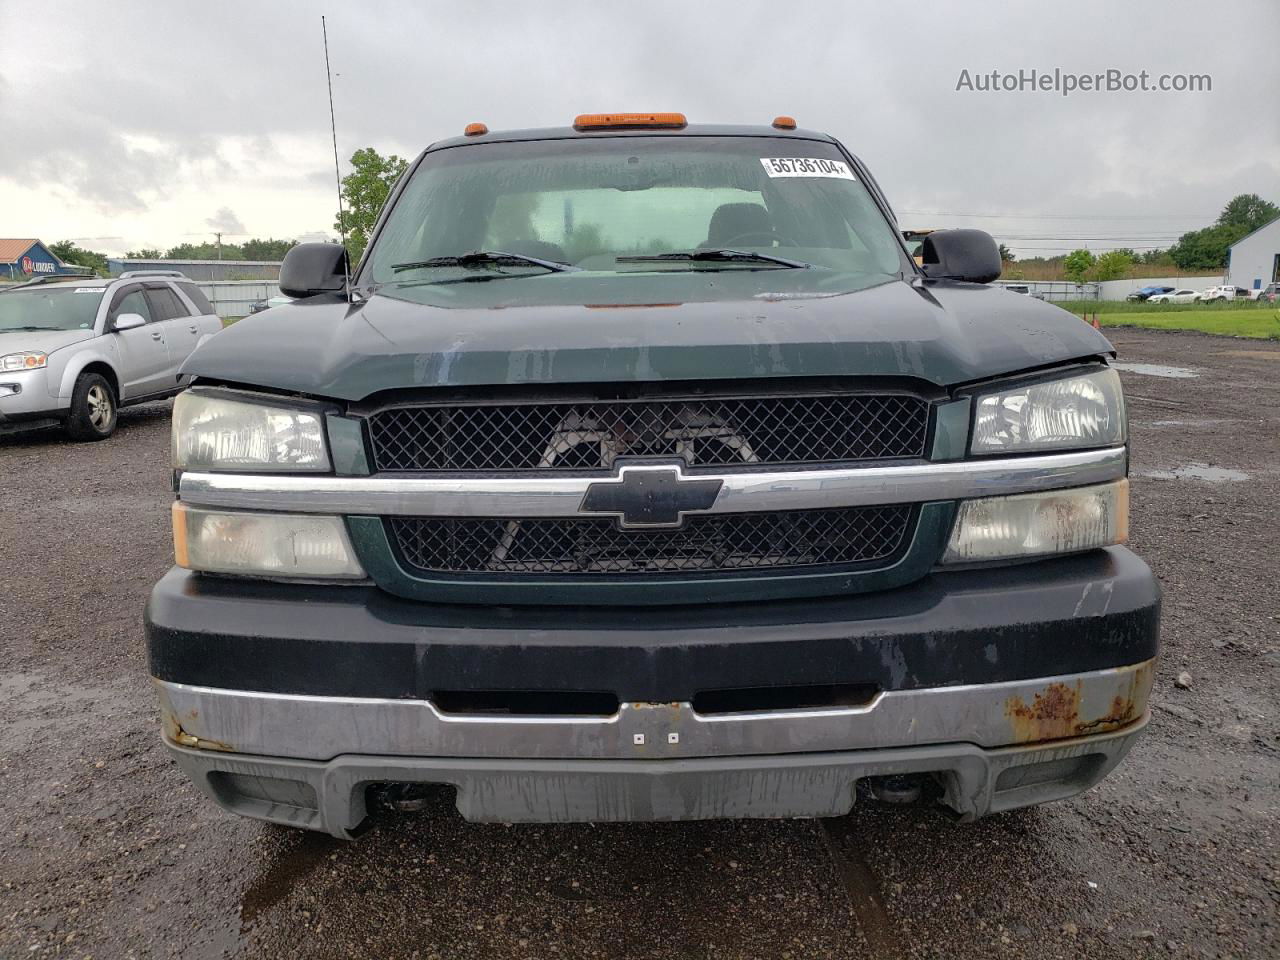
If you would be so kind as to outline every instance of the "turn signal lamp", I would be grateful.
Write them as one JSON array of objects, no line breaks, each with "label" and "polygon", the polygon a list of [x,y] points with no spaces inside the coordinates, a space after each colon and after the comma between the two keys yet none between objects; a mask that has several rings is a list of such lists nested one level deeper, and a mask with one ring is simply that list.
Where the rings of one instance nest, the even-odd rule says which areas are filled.
[{"label": "turn signal lamp", "polygon": [[667,112],[669,113],[633,113],[587,114],[579,115],[574,122],[574,128],[578,130],[597,129],[652,128],[679,129],[687,125],[686,117],[681,113]]}]

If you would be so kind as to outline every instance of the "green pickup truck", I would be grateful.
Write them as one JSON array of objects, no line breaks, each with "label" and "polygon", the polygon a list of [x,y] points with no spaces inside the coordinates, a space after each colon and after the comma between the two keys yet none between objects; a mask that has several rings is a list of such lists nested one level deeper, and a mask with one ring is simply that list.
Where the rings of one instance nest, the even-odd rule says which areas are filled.
[{"label": "green pickup truck", "polygon": [[410,809],[427,790],[450,789],[468,820],[588,821],[844,815],[858,797],[942,803],[964,819],[1072,796],[1099,782],[1125,755],[1145,727],[1158,642],[1159,589],[1148,567],[1128,549],[1128,439],[1124,403],[1108,340],[1061,308],[989,286],[1001,268],[995,242],[979,230],[935,230],[912,261],[888,202],[865,165],[836,140],[780,118],[771,126],[690,126],[680,114],[583,115],[570,127],[493,133],[480,124],[424,150],[395,188],[357,268],[338,244],[302,244],[287,255],[279,285],[294,301],[246,318],[199,347],[181,369],[194,384],[174,402],[175,566],[153,589],[145,619],[167,750],[212,799],[237,813],[350,838],[384,809]]}]

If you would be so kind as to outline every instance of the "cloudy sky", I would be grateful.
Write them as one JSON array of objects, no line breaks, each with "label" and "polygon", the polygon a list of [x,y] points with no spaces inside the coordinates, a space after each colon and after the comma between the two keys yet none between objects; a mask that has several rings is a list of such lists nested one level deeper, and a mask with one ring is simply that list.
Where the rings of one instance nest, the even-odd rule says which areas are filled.
[{"label": "cloudy sky", "polygon": [[[496,128],[565,125],[580,111],[681,110],[693,121],[766,123],[779,112],[836,135],[872,167],[906,227],[983,226],[1024,254],[1080,246],[1167,246],[1168,238],[1211,221],[1231,195],[1251,191],[1280,203],[1280,4],[1273,0],[1197,2],[965,2],[819,2],[544,0],[540,3],[384,2],[326,4],[225,0],[207,4],[59,2],[54,9],[0,1],[0,237],[70,238],[107,253],[225,236],[296,237],[331,232],[336,203],[320,23],[327,13],[340,153],[344,161],[359,146],[407,156],[479,119]],[[956,89],[963,75],[1054,71],[1210,75],[1210,92],[985,92]]]}]

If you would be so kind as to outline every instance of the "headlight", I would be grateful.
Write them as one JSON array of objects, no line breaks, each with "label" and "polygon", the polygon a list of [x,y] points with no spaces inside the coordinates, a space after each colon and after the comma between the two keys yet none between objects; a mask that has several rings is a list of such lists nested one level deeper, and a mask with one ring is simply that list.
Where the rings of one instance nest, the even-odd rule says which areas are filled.
[{"label": "headlight", "polygon": [[19,352],[0,357],[0,371],[7,372],[13,372],[47,367],[47,354],[40,352]]},{"label": "headlight", "polygon": [[240,470],[264,472],[325,472],[330,468],[322,417],[318,412],[233,399],[187,391],[176,398],[172,419],[173,466],[185,470]]},{"label": "headlight", "polygon": [[944,564],[1013,559],[1077,552],[1125,542],[1128,532],[1128,480],[1120,480],[1112,483],[1072,489],[971,500],[961,504],[950,541],[943,558]]},{"label": "headlight", "polygon": [[180,566],[197,571],[257,576],[312,578],[363,578],[365,573],[355,555],[341,518],[333,516],[214,511],[190,507],[176,500],[172,512],[176,563]]},{"label": "headlight", "polygon": [[1118,372],[1106,368],[1084,375],[1031,384],[979,395],[975,399],[976,410],[970,451],[977,454],[1020,452],[1035,450],[1110,446],[1124,443],[1126,436],[1125,410]]}]

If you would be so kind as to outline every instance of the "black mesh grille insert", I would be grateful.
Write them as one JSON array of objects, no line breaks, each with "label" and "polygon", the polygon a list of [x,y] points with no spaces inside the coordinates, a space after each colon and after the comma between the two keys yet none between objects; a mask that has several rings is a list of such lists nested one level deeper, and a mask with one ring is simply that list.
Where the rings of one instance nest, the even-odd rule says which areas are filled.
[{"label": "black mesh grille insert", "polygon": [[723,514],[689,517],[682,528],[650,531],[621,530],[611,518],[570,518],[509,520],[484,518],[396,517],[387,519],[389,532],[405,566],[421,573],[624,575],[715,572],[839,565],[882,565],[900,553],[907,540],[914,508],[906,505],[763,513]]},{"label": "black mesh grille insert", "polygon": [[611,468],[617,456],[683,457],[690,466],[779,465],[924,456],[928,422],[928,402],[910,395],[825,394],[776,397],[513,403],[509,404],[397,407],[373,413],[368,422],[376,468],[381,471],[442,471],[573,470]]}]

